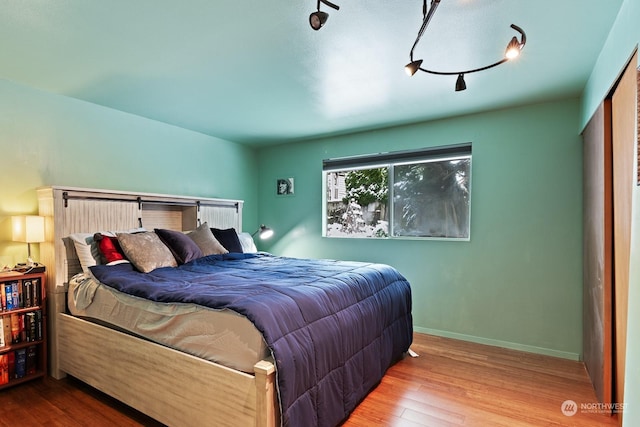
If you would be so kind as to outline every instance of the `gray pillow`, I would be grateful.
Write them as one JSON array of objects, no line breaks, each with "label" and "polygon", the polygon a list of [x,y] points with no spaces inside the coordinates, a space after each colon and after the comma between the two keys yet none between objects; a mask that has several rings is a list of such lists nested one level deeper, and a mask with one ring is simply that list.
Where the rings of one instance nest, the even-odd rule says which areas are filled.
[{"label": "gray pillow", "polygon": [[117,233],[118,241],[127,259],[139,270],[146,273],[161,267],[177,267],[177,262],[170,250],[160,239],[154,232],[144,232],[146,233],[129,234]]},{"label": "gray pillow", "polygon": [[204,256],[218,254],[226,254],[228,252],[214,236],[206,221],[204,223],[194,230],[188,233],[187,236],[191,238],[201,250]]}]

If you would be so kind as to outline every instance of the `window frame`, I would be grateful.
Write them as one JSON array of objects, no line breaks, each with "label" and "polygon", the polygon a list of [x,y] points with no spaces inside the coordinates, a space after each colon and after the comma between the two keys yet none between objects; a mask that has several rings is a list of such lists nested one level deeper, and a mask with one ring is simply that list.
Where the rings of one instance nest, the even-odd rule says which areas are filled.
[{"label": "window frame", "polygon": [[[323,184],[322,193],[322,237],[342,239],[361,239],[422,240],[467,241],[471,240],[471,224],[472,162],[472,142],[445,146],[421,148],[422,149],[391,152],[327,159],[323,160],[322,177]],[[469,159],[468,191],[469,195],[468,208],[468,233],[467,237],[418,236],[394,235],[395,219],[394,197],[395,193],[395,167],[423,163],[449,161],[456,159]],[[363,237],[329,236],[327,232],[328,221],[327,186],[328,174],[332,172],[373,169],[387,167],[388,185],[387,207],[388,213],[388,235],[384,237]]]}]

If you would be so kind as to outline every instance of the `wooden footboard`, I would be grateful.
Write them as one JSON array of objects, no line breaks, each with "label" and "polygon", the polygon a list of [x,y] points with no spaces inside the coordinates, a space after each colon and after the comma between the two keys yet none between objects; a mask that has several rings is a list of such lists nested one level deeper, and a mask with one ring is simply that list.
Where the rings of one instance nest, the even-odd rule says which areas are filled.
[{"label": "wooden footboard", "polygon": [[62,313],[57,313],[58,354],[60,369],[159,421],[170,426],[187,426],[202,425],[274,427],[278,422],[279,413],[275,387],[275,368],[271,361],[260,361],[255,366],[255,375],[249,375],[179,351]]}]

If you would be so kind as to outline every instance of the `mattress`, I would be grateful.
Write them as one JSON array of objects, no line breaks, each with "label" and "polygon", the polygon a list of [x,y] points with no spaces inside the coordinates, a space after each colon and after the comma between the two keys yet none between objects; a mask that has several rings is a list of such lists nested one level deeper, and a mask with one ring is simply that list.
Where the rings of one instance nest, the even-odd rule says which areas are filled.
[{"label": "mattress", "polygon": [[100,283],[88,273],[82,273],[73,277],[69,284],[67,300],[69,312],[73,315],[121,330],[240,371],[252,373],[255,363],[271,355],[261,334],[246,317],[228,309],[217,310],[190,303],[160,303],[129,295]]}]

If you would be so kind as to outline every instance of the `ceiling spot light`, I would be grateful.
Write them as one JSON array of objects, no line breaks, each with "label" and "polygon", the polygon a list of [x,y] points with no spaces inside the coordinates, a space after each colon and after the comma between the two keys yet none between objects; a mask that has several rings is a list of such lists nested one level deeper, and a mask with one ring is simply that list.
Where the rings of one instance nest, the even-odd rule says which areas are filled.
[{"label": "ceiling spot light", "polygon": [[460,73],[457,79],[455,87],[455,91],[461,91],[466,90],[466,84],[464,80],[464,75]]},{"label": "ceiling spot light", "polygon": [[311,26],[314,30],[318,30],[324,25],[328,18],[328,13],[317,10],[319,11],[315,12],[314,12],[310,14],[309,21]]},{"label": "ceiling spot light", "polygon": [[408,75],[412,76],[419,70],[423,60],[415,60],[417,61],[413,61],[405,66],[405,70]]},{"label": "ceiling spot light", "polygon": [[320,11],[320,2],[336,10],[339,10],[339,6],[332,3],[327,0],[318,0],[317,5],[317,11],[310,14],[309,18],[309,22],[312,29],[316,30],[316,31],[323,27],[327,20],[329,16],[329,14],[325,12]]},{"label": "ceiling spot light", "polygon": [[521,41],[518,41],[514,35],[509,43],[505,51],[505,58],[509,60],[516,58],[520,55],[520,53],[526,42],[526,36],[523,30],[519,27],[513,24],[510,26],[521,34]]}]

